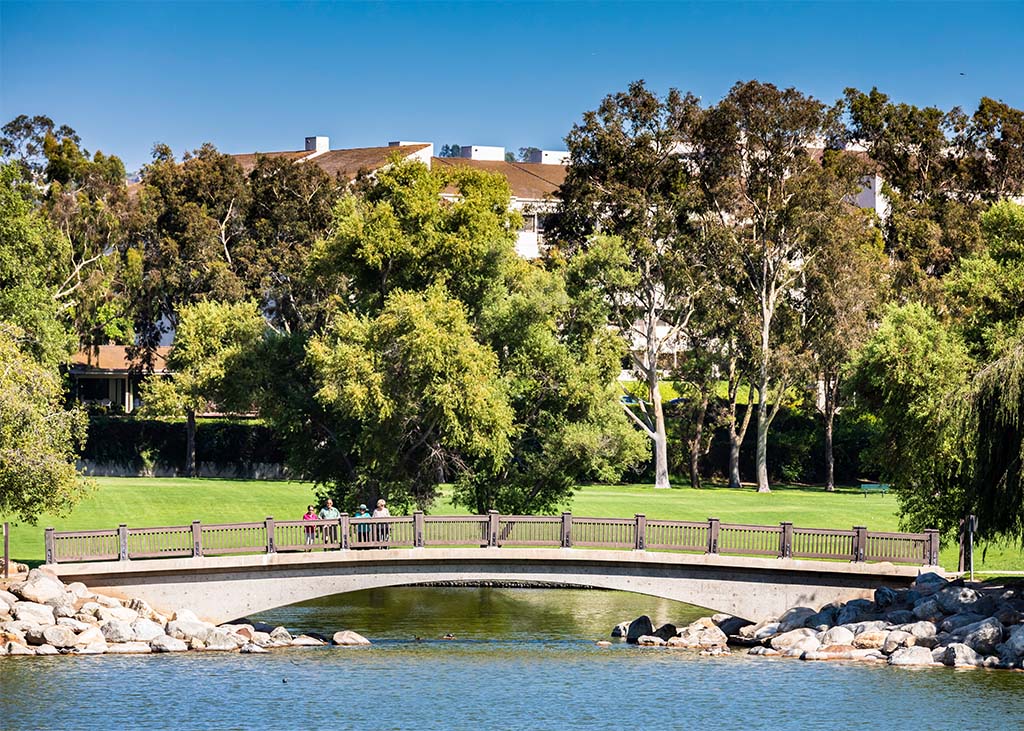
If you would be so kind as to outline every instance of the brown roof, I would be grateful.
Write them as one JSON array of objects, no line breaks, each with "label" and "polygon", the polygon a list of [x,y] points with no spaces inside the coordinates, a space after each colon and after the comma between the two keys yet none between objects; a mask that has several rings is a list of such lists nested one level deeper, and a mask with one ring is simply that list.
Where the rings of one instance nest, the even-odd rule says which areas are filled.
[{"label": "brown roof", "polygon": [[[333,177],[338,176],[347,181],[352,181],[360,171],[370,172],[385,166],[394,155],[406,157],[428,148],[430,144],[415,144],[417,145],[390,146],[331,150],[309,158],[308,163],[317,165]],[[271,157],[288,157],[298,161],[313,155],[313,151],[294,151],[288,152],[254,153],[233,155],[247,173],[255,167],[257,155],[261,154]]]},{"label": "brown roof", "polygon": [[[127,346],[103,345],[90,347],[79,351],[73,355],[70,362],[72,370],[79,373],[91,371],[116,372],[127,372],[131,369],[132,364],[127,355]],[[153,368],[155,372],[166,372],[166,358],[170,350],[170,346],[161,346],[156,348],[154,355]]]},{"label": "brown roof", "polygon": [[564,181],[566,173],[565,166],[554,164],[529,163],[483,160],[475,160],[468,158],[448,158],[434,157],[431,162],[435,165],[460,166],[501,174],[508,180],[512,195],[516,198],[530,200],[540,200],[557,197],[558,189]]}]

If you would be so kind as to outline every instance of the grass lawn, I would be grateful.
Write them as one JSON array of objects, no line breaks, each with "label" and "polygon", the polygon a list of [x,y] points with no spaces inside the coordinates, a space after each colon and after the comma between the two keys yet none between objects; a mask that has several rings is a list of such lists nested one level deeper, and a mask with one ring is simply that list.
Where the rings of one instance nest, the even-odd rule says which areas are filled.
[{"label": "grass lawn", "polygon": [[[305,483],[232,480],[155,478],[95,478],[99,488],[66,517],[42,516],[37,526],[12,524],[11,553],[15,560],[39,564],[43,558],[43,527],[64,530],[112,528],[123,522],[133,527],[188,524],[193,520],[214,523],[251,521],[270,516],[280,519],[299,519],[313,498],[311,486]],[[817,487],[779,486],[764,496],[751,489],[731,490],[727,488],[655,490],[649,485],[599,486],[579,487],[570,507],[575,514],[596,517],[628,517],[641,512],[651,518],[700,521],[714,516],[727,523],[775,524],[787,519],[799,526],[821,528],[847,528],[862,524],[873,530],[898,531],[895,496],[871,494],[865,497],[856,489],[842,489],[830,494]],[[1024,552],[1019,547],[990,546],[984,558],[978,549],[975,564],[979,571],[1024,571]],[[466,513],[452,507],[446,491],[429,512],[435,514]],[[956,569],[957,546],[948,546],[943,549],[939,561],[948,569]]]}]

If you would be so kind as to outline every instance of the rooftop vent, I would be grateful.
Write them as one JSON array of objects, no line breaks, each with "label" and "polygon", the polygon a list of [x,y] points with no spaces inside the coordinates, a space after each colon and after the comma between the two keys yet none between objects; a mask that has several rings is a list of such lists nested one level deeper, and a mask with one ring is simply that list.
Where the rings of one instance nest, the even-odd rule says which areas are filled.
[{"label": "rooftop vent", "polygon": [[504,161],[505,157],[505,148],[496,146],[464,145],[460,147],[460,157],[476,160]]},{"label": "rooftop vent", "polygon": [[305,138],[305,150],[321,154],[329,150],[329,137],[325,136],[311,136]]}]

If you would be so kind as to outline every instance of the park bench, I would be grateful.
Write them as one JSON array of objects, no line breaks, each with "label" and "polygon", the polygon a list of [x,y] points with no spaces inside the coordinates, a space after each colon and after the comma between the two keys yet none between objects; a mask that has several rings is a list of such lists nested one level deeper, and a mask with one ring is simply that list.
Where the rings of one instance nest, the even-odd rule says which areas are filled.
[{"label": "park bench", "polygon": [[880,483],[862,483],[859,488],[866,498],[869,492],[876,492],[884,494],[888,492],[890,488],[890,484]]}]

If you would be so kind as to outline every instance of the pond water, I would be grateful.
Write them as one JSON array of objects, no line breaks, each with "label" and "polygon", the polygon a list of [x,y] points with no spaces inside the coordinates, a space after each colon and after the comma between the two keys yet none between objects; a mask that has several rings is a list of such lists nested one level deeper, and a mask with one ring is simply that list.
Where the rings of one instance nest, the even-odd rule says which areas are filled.
[{"label": "pond water", "polygon": [[[344,628],[356,630],[375,642],[371,648],[296,648],[259,655],[192,653],[177,655],[0,659],[0,729],[290,729],[294,728],[464,730],[745,728],[750,729],[1024,729],[1024,673],[979,670],[901,669],[851,663],[813,663],[736,655],[710,659],[690,652],[616,645],[606,650],[595,646],[617,622],[647,613],[657,622],[686,623],[706,612],[687,605],[617,592],[573,590],[408,587],[360,592],[278,609],[253,618],[292,629],[329,634]],[[450,632],[456,640],[439,639]]]}]

